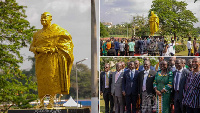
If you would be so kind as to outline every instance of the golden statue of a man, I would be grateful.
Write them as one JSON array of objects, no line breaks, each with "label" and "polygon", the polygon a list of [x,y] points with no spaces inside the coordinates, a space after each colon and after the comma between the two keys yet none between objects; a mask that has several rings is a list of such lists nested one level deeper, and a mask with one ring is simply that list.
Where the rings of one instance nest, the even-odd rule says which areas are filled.
[{"label": "golden statue of a man", "polygon": [[151,11],[151,15],[149,20],[150,26],[150,31],[152,37],[156,31],[157,32],[159,28],[159,19],[157,15],[153,13],[155,12],[153,11]]},{"label": "golden statue of a man", "polygon": [[35,55],[36,62],[35,63],[36,72],[38,88],[38,94],[40,101],[40,107],[44,107],[44,102],[43,98],[48,95],[49,97],[50,95],[50,102],[48,106],[46,107],[53,107],[54,97],[57,94],[69,94],[70,84],[70,74],[74,59],[73,52],[73,48],[74,46],[72,42],[72,38],[68,31],[55,24],[51,25],[52,15],[48,12],[44,12],[41,16],[41,23],[44,27],[33,35],[33,41],[30,47],[30,51],[32,51]]}]

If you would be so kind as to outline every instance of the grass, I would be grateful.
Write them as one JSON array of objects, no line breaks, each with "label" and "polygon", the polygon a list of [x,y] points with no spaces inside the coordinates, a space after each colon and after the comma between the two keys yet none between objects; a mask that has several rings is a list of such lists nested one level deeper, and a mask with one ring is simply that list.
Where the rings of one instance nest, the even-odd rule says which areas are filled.
[{"label": "grass", "polygon": [[188,56],[188,50],[186,48],[186,51],[182,51],[178,53],[175,53],[175,56]]},{"label": "grass", "polygon": [[105,111],[105,103],[103,97],[104,96],[100,96],[100,113],[104,113]]}]

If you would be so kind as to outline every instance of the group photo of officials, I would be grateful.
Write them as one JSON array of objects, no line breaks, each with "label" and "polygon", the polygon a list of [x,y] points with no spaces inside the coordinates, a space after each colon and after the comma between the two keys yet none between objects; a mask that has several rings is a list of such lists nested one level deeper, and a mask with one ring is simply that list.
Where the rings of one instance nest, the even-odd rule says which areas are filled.
[{"label": "group photo of officials", "polygon": [[100,99],[100,103],[104,103],[104,113],[161,113],[200,113],[200,57],[101,57],[100,60]]}]

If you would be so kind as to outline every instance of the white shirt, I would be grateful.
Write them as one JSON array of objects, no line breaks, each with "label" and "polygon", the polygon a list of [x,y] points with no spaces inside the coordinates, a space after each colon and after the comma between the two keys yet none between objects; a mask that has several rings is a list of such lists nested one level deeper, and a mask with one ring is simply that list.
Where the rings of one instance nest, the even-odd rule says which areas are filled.
[{"label": "white shirt", "polygon": [[[177,88],[179,91],[179,87],[180,79],[182,74],[183,68],[181,70],[177,70],[176,75],[174,79],[174,88],[175,90],[176,79],[178,79],[178,84]],[[177,78],[177,76],[179,73],[180,72],[179,78]]]},{"label": "white shirt", "polygon": [[149,74],[150,69],[146,71],[145,69],[144,73],[143,86],[142,88],[144,92],[146,89],[146,81]]},{"label": "white shirt", "polygon": [[187,41],[187,48],[190,49],[192,48],[192,44],[191,41]]},{"label": "white shirt", "polygon": [[131,78],[131,72],[133,72],[133,79],[135,74],[135,69],[132,70],[131,69],[129,73],[130,75]]},{"label": "white shirt", "polygon": [[176,43],[170,43],[169,46],[168,51],[169,49],[169,53],[171,53],[175,54],[175,46],[174,48],[175,44]]}]

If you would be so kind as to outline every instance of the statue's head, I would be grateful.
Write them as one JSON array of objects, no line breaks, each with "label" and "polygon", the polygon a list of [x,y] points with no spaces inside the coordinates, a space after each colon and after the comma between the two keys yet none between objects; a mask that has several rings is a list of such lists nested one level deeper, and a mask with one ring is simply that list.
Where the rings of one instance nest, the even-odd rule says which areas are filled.
[{"label": "statue's head", "polygon": [[52,17],[52,15],[48,12],[44,12],[41,16],[41,24],[45,26],[47,25],[51,25]]},{"label": "statue's head", "polygon": [[154,13],[154,11],[151,11],[151,15],[155,14]]}]

